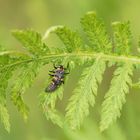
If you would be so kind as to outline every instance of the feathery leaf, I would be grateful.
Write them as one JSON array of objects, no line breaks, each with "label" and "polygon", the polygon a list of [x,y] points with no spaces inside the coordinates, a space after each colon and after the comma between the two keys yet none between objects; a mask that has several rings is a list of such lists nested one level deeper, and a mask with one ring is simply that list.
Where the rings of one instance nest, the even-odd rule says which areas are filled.
[{"label": "feathery leaf", "polygon": [[69,28],[65,27],[59,27],[53,32],[56,33],[61,40],[64,44],[66,48],[66,51],[71,53],[71,52],[75,51],[73,52],[79,52],[77,51],[83,50],[84,47],[83,42],[81,38],[77,33],[78,32],[71,31]]},{"label": "feathery leaf", "polygon": [[42,38],[40,34],[32,30],[24,30],[26,31],[19,30],[21,31],[17,30],[15,31],[12,32],[12,33],[15,38],[19,40],[28,51],[32,54],[37,56],[40,55],[45,55],[50,52],[49,51],[49,50],[45,43],[42,42]]},{"label": "feathery leaf", "polygon": [[132,37],[130,29],[130,23],[128,22],[123,23],[117,22],[115,22],[111,25],[113,25],[114,35],[114,41],[115,47],[114,49],[115,53],[119,54],[128,55],[130,54],[132,45]]},{"label": "feathery leaf", "polygon": [[26,104],[24,103],[22,95],[23,95],[27,88],[29,88],[32,84],[32,83],[34,80],[38,72],[40,65],[39,63],[35,61],[35,62],[30,63],[27,65],[23,65],[20,69],[20,71],[16,78],[16,79],[12,86],[11,93],[11,98],[13,102],[17,107],[19,111],[23,116],[25,120],[26,120],[28,116],[28,112],[29,110]]},{"label": "feathery leaf", "polygon": [[67,110],[66,117],[66,118],[72,129],[76,129],[77,127],[79,128],[85,116],[87,116],[89,113],[89,104],[93,106],[94,106],[95,102],[95,97],[97,93],[98,84],[100,84],[102,79],[102,76],[104,72],[105,68],[105,63],[102,59],[98,58],[97,58],[92,66],[85,68],[83,72],[80,80],[77,87],[74,92],[74,96],[73,94],[71,98],[70,97],[70,102],[67,107],[66,110]]},{"label": "feathery leaf", "polygon": [[[63,65],[66,69],[69,63],[68,71],[72,69],[77,65],[81,65],[85,66],[77,87],[74,90],[74,95],[72,95],[66,108],[66,113],[65,117],[66,123],[68,122],[69,126],[74,129],[79,128],[83,120],[89,113],[89,105],[94,106],[95,102],[95,97],[97,94],[97,90],[102,80],[102,76],[106,68],[106,63],[110,66],[116,65],[117,68],[114,74],[109,90],[105,96],[102,108],[100,129],[103,130],[109,127],[112,123],[114,121],[120,116],[123,103],[125,102],[125,96],[129,91],[129,86],[132,82],[130,77],[133,73],[133,66],[139,69],[140,61],[139,55],[132,55],[132,46],[131,42],[132,36],[130,31],[130,27],[129,22],[121,23],[117,22],[113,23],[113,28],[114,36],[113,34],[114,43],[107,34],[104,23],[98,18],[94,12],[88,12],[81,20],[82,27],[86,35],[88,41],[90,41],[85,43],[86,39],[83,40],[77,31],[72,31],[68,28],[63,26],[58,26],[54,28],[50,28],[46,33],[45,39],[50,33],[55,33],[60,39],[64,45],[63,47],[50,47],[45,44],[42,40],[42,36],[38,33],[32,30],[17,30],[13,32],[14,37],[20,41],[27,51],[23,52],[11,51],[4,51],[3,47],[0,46],[0,116],[3,123],[5,127],[8,131],[10,130],[9,117],[6,105],[7,94],[10,88],[11,90],[11,98],[14,103],[17,107],[19,111],[24,117],[26,120],[28,113],[28,106],[24,103],[22,94],[23,95],[27,89],[32,85],[39,70],[43,65],[50,63],[54,63],[59,65]],[[53,123],[57,124],[62,127],[63,125],[63,117],[57,109],[56,103],[58,98],[62,99],[63,95],[63,85],[60,85],[52,94],[43,92],[40,98],[40,103],[46,118],[53,121]],[[12,84],[7,81],[12,78],[16,80]],[[112,43],[113,45],[116,48],[112,48]]]},{"label": "feathery leaf", "polygon": [[126,95],[129,91],[129,85],[131,85],[132,81],[130,76],[132,76],[133,72],[133,64],[129,63],[126,63],[116,69],[114,73],[114,76],[111,82],[110,88],[106,94],[105,96],[105,100],[103,101],[102,108],[101,118],[100,129],[102,131],[106,129],[115,121],[116,121],[117,117],[120,117],[121,113],[120,112],[122,108],[122,106],[125,102],[126,101],[125,97]]},{"label": "feathery leaf", "polygon": [[9,132],[10,132],[10,127],[9,116],[8,112],[7,107],[1,104],[0,105],[0,118],[4,125],[6,130]]},{"label": "feathery leaf", "polygon": [[7,66],[10,62],[11,64],[11,60],[9,56],[9,55],[6,54],[6,56],[3,52],[3,55],[0,55],[0,113],[1,121],[2,121],[4,125],[6,130],[9,132],[10,130],[9,116],[8,111],[6,105],[7,90],[8,84],[8,80],[11,78],[13,73],[12,73],[14,69],[14,67],[6,68],[8,69],[3,69],[3,68],[7,63]]},{"label": "feathery leaf", "polygon": [[95,13],[96,12],[88,12],[81,20],[81,22],[83,29],[85,32],[87,36],[93,50],[98,52],[102,52],[100,51],[107,53],[111,52],[112,48],[111,44],[109,40],[109,38],[106,31],[105,27],[103,23],[100,19],[98,19]]},{"label": "feathery leaf", "polygon": [[[61,100],[63,96],[63,86],[60,86],[59,88],[52,93],[44,93],[44,92],[40,94],[40,105],[42,106],[43,110],[44,113],[47,119],[47,120],[51,120],[54,124],[56,124],[61,127],[62,127],[63,123],[62,118],[62,116],[61,116],[59,111],[55,109],[57,98],[59,98]],[[47,84],[49,82],[48,80]]]}]

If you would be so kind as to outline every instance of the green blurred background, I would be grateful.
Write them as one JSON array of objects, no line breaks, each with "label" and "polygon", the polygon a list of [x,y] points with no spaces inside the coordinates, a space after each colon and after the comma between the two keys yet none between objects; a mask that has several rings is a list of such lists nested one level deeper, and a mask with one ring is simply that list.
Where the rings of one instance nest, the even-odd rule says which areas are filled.
[{"label": "green blurred background", "polygon": [[[111,22],[115,21],[119,21],[130,20],[134,39],[134,45],[137,46],[138,35],[140,35],[140,20],[139,16],[140,10],[140,0],[0,0],[0,44],[11,49],[20,49],[20,45],[11,35],[10,31],[14,29],[21,29],[32,28],[38,31],[42,34],[50,27],[56,25],[66,25],[74,29],[80,29],[79,23],[80,19],[86,12],[91,11],[95,11],[104,21],[109,31],[110,29]],[[25,102],[30,106],[30,111],[29,118],[27,122],[23,122],[22,118],[10,101],[8,104],[11,121],[11,131],[9,135],[0,123],[0,140],[95,140],[140,140],[140,110],[139,105],[140,95],[137,89],[129,91],[132,93],[127,96],[127,103],[124,105],[121,118],[104,133],[100,134],[98,126],[99,126],[99,120],[101,103],[103,99],[104,94],[108,87],[111,77],[112,69],[108,69],[104,76],[104,80],[102,85],[99,90],[99,93],[97,98],[95,107],[90,109],[91,115],[86,119],[80,131],[72,132],[66,128],[65,129],[61,129],[45,119],[41,110],[39,107],[38,96],[42,89],[44,84],[47,77],[47,67],[44,67],[37,78],[33,86],[29,89],[25,95]],[[67,100],[67,96],[70,96],[72,87],[74,85],[70,83],[76,82],[76,78],[73,77],[79,77],[77,69],[71,73],[70,79],[65,86],[65,97],[61,104],[62,108],[66,104]],[[48,44],[53,45],[53,39],[48,40]]]}]

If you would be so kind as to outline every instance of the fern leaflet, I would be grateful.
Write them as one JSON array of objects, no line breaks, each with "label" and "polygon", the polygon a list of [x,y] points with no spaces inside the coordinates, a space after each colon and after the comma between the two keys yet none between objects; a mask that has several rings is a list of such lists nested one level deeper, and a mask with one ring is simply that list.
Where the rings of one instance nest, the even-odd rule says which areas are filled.
[{"label": "fern leaflet", "polygon": [[13,83],[11,91],[11,98],[13,102],[17,107],[19,111],[23,116],[26,121],[27,118],[29,109],[28,108],[26,104],[24,103],[22,95],[26,90],[28,88],[32,85],[32,83],[34,80],[36,76],[39,69],[40,65],[39,63],[35,61],[35,62],[30,63],[27,65],[22,66],[20,69],[20,71],[18,75],[17,76],[16,81],[17,82]]},{"label": "fern leaflet", "polygon": [[86,117],[89,113],[89,104],[93,106],[94,106],[95,102],[95,97],[97,94],[98,83],[99,84],[100,84],[102,79],[102,74],[104,73],[105,67],[105,63],[102,59],[98,58],[97,58],[92,66],[86,68],[83,72],[81,76],[81,78],[77,87],[74,92],[74,95],[70,98],[70,102],[67,107],[66,109],[67,111],[66,117],[68,122],[69,122],[71,127],[74,129],[78,127],[79,128],[82,121],[83,121],[85,115]]},{"label": "fern leaflet", "polygon": [[102,131],[107,128],[108,128],[109,125],[113,123],[112,122],[116,121],[117,117],[120,117],[121,114],[120,111],[122,109],[122,105],[124,104],[126,100],[125,97],[126,95],[129,91],[129,87],[132,83],[131,77],[133,73],[133,65],[129,63],[126,63],[119,67],[115,70],[113,79],[112,79],[109,91],[106,93],[104,103],[103,101],[102,107],[101,120],[100,127],[101,131]]}]

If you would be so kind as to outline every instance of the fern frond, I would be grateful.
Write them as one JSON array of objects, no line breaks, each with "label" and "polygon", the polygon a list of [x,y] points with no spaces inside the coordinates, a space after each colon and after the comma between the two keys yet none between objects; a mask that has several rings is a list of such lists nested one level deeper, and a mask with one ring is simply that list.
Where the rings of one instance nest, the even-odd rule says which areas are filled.
[{"label": "fern frond", "polygon": [[[134,67],[139,68],[140,63],[140,59],[139,55],[132,55],[132,37],[129,22],[120,23],[118,22],[113,23],[113,37],[114,43],[106,31],[104,23],[98,18],[94,12],[89,12],[81,19],[81,23],[83,30],[86,35],[84,41],[77,31],[73,31],[65,26],[59,26],[51,28],[43,38],[38,32],[31,30],[19,30],[13,31],[13,35],[24,47],[27,51],[22,52],[12,51],[5,51],[0,45],[0,113],[1,119],[7,130],[9,131],[10,124],[9,123],[9,117],[6,105],[6,97],[8,92],[10,91],[11,98],[14,103],[17,107],[19,111],[23,116],[26,120],[28,113],[28,109],[27,105],[23,102],[23,95],[26,91],[33,83],[37,74],[41,67],[49,63],[54,63],[59,65],[63,65],[66,69],[69,63],[69,70],[73,69],[77,65],[83,65],[84,68],[77,86],[74,90],[73,94],[70,98],[68,105],[66,108],[66,114],[64,119],[63,116],[57,109],[56,103],[59,97],[61,100],[63,96],[63,86],[58,87],[52,94],[48,93],[42,92],[40,98],[40,104],[47,119],[52,120],[54,124],[58,124],[61,128],[63,125],[63,120],[65,119],[67,124],[74,129],[79,128],[83,120],[89,113],[89,107],[94,105],[98,87],[101,83],[103,74],[106,69],[106,62],[109,66],[113,66],[115,63],[116,69],[109,90],[105,96],[102,108],[100,129],[103,130],[107,128],[120,116],[120,112],[125,101],[125,96],[129,91],[129,85],[133,85],[131,80],[130,75],[132,76]],[[63,43],[62,47],[50,47],[43,42],[44,38],[51,33],[55,33],[60,39]],[[11,84],[8,83],[9,79],[14,79],[14,82]]]},{"label": "fern frond", "polygon": [[12,67],[11,67],[5,70],[1,69],[3,68],[5,64],[9,64],[11,61],[10,57],[6,53],[6,56],[4,52],[3,54],[0,55],[0,115],[1,121],[2,121],[4,125],[6,130],[9,132],[10,130],[9,116],[8,111],[6,106],[7,90],[8,85],[8,81],[12,76],[13,73],[11,72],[15,69]]},{"label": "fern frond", "polygon": [[26,89],[30,87],[36,76],[40,67],[40,64],[36,61],[31,63],[30,63],[26,65],[23,65],[20,69],[20,71],[15,80],[15,81],[12,86],[11,91],[11,99],[23,116],[25,120],[26,120],[28,116],[28,112],[29,110],[26,104],[24,103],[22,95],[25,93]]},{"label": "fern frond", "polygon": [[66,116],[67,122],[70,123],[71,128],[74,129],[79,128],[85,116],[87,116],[89,113],[89,104],[92,106],[94,106],[95,102],[95,96],[97,95],[97,91],[98,85],[99,84],[101,83],[103,72],[104,74],[105,67],[105,63],[100,57],[98,58],[97,58],[92,66],[85,68],[83,72],[80,80],[77,87],[74,91],[74,95],[72,95],[69,102],[70,102],[67,107],[66,110],[67,111]]},{"label": "fern frond", "polygon": [[112,124],[112,122],[116,121],[117,117],[120,117],[121,113],[120,112],[122,108],[122,106],[125,102],[126,101],[125,97],[126,95],[129,91],[129,87],[132,83],[131,77],[133,73],[133,64],[129,63],[126,63],[119,67],[118,67],[114,73],[114,76],[111,82],[110,88],[108,92],[107,92],[105,96],[105,100],[103,101],[102,108],[101,118],[100,129],[102,131],[109,127],[110,124]]},{"label": "fern frond", "polygon": [[54,91],[54,94],[50,94],[42,93],[40,95],[40,105],[42,106],[43,110],[44,113],[47,119],[47,120],[51,120],[54,124],[56,124],[61,127],[63,126],[63,122],[62,117],[60,114],[60,112],[55,109],[57,98],[59,98],[61,100],[63,96],[63,86],[62,86],[57,89],[59,90]]},{"label": "fern frond", "polygon": [[45,54],[49,53],[49,49],[46,44],[42,42],[42,37],[39,33],[32,30],[27,30],[23,31],[16,30],[12,32],[13,36],[20,41],[25,48],[32,54],[37,56],[40,55],[47,55]]},{"label": "fern frond", "polygon": [[44,110],[44,113],[47,119],[47,120],[51,120],[53,123],[58,125],[59,127],[63,127],[63,119],[61,117],[60,112],[59,112],[55,109],[50,109],[46,107]]},{"label": "fern frond", "polygon": [[57,35],[61,40],[64,44],[66,48],[66,51],[70,53],[73,52],[80,52],[78,51],[83,50],[84,46],[83,42],[81,38],[77,32],[72,31],[68,28],[64,26],[65,27],[59,27],[55,29],[57,30],[52,31],[57,34]]},{"label": "fern frond", "polygon": [[131,53],[132,49],[132,37],[130,29],[130,23],[128,22],[121,23],[119,22],[115,22],[111,25],[113,26],[114,36],[114,43],[115,45],[114,52],[118,54],[129,55]]},{"label": "fern frond", "polygon": [[93,50],[97,52],[102,52],[100,51],[107,53],[111,52],[112,48],[112,46],[109,39],[108,35],[103,22],[99,19],[97,17],[95,13],[96,12],[89,12],[81,19],[81,23],[84,31],[85,32]]},{"label": "fern frond", "polygon": [[[133,74],[133,64],[131,63],[124,63],[123,65],[118,67],[114,73],[114,76],[112,80],[111,85],[109,90],[105,96],[105,100],[103,102],[102,108],[101,119],[100,130],[102,131],[107,128],[112,124],[112,122],[116,121],[117,117],[120,117],[122,106],[125,102],[125,94],[129,92],[129,87],[132,83],[130,76],[131,75]],[[114,24],[113,22],[114,39],[115,49],[114,47],[114,52],[120,55],[122,54],[125,55],[130,55],[131,51],[131,45],[132,47],[131,40],[131,34],[129,24],[129,22],[125,23],[123,23],[115,22]]]},{"label": "fern frond", "polygon": [[3,106],[0,102],[0,118],[4,125],[5,129],[9,132],[10,132],[10,127],[9,116],[7,108],[4,104]]}]

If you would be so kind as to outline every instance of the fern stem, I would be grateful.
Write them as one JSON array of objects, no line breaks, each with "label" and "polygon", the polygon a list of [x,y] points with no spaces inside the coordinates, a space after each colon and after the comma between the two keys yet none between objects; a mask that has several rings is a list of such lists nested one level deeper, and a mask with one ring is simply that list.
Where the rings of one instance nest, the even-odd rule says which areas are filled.
[{"label": "fern stem", "polygon": [[[18,61],[18,62],[8,65],[7,65],[1,69],[4,69],[8,67],[10,67],[24,63],[29,63],[33,61],[37,61],[35,60],[39,61],[49,59],[63,57],[89,57],[93,58],[93,59],[98,57],[100,56],[103,60],[108,61],[123,62],[129,62],[135,64],[140,64],[140,58],[131,56],[119,56],[110,54],[96,53],[87,53],[82,52],[78,53],[71,53],[55,54],[49,54],[49,55],[37,58],[30,58],[22,61]],[[17,52],[11,52],[13,53],[25,55],[30,56],[28,55],[23,53]]]}]

